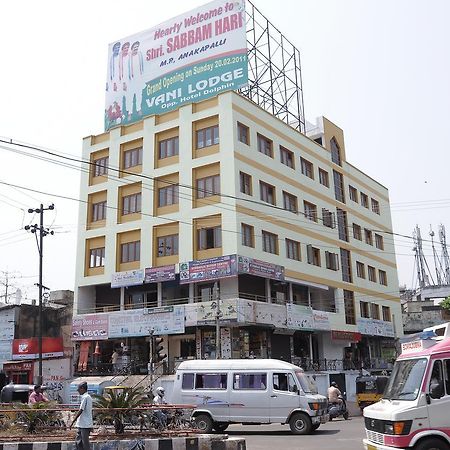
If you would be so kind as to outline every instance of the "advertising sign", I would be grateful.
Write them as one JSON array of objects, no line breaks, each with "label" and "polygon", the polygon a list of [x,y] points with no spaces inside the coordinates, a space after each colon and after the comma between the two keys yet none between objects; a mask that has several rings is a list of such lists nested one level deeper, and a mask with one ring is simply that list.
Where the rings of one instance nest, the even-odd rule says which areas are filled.
[{"label": "advertising sign", "polygon": [[332,330],[331,333],[331,339],[334,340],[343,340],[349,342],[360,342],[362,337],[361,333],[357,333],[348,331],[336,330]]},{"label": "advertising sign", "polygon": [[236,255],[229,255],[218,257],[181,263],[180,264],[180,284],[184,284],[193,282],[208,281],[232,277],[237,276],[237,272]]},{"label": "advertising sign", "polygon": [[377,336],[381,336],[394,337],[394,331],[392,322],[387,322],[379,320],[367,318],[359,318],[357,321],[358,330],[361,334]]},{"label": "advertising sign", "polygon": [[15,308],[4,309],[0,310],[0,341],[9,341],[14,339],[15,319]]},{"label": "advertising sign", "polygon": [[72,340],[78,341],[87,340],[104,340],[108,339],[108,314],[88,314],[81,316],[77,316],[73,318],[72,327]]},{"label": "advertising sign", "polygon": [[330,324],[328,312],[322,311],[313,310],[314,328],[314,329],[319,330],[330,330],[331,327]]},{"label": "advertising sign", "polygon": [[[39,356],[39,343],[38,338],[30,338],[26,339],[14,339],[12,349],[12,360],[29,359],[37,359]],[[64,355],[63,348],[63,341],[62,337],[55,338],[47,337],[42,337],[42,355],[44,358],[59,357]]]},{"label": "advertising sign", "polygon": [[291,303],[286,303],[287,317],[287,324],[288,328],[292,329],[303,330],[312,330],[314,327],[314,322],[312,308],[304,305],[298,305]]},{"label": "advertising sign", "polygon": [[268,324],[275,326],[275,328],[286,328],[287,324],[286,313],[286,309],[284,305],[271,304],[262,302],[254,302],[255,316],[255,323]]},{"label": "advertising sign", "polygon": [[138,270],[134,270],[121,272],[116,272],[112,274],[111,284],[111,288],[115,288],[131,286],[143,284],[145,276],[145,272],[142,268]]},{"label": "advertising sign", "polygon": [[151,329],[156,335],[165,334],[177,334],[185,332],[184,315],[184,305],[177,305],[165,307],[140,309],[119,312],[109,314],[109,325],[108,334],[110,338],[149,336]]},{"label": "advertising sign", "polygon": [[113,126],[133,123],[148,115],[159,114],[178,108],[184,104],[202,101],[224,91],[237,89],[247,84],[248,79],[244,0],[217,0],[178,16],[150,29],[116,41],[109,45],[106,87],[105,122],[106,131]]},{"label": "advertising sign", "polygon": [[168,281],[172,281],[176,279],[175,272],[175,265],[169,265],[165,266],[146,268],[145,271],[145,276],[144,283],[152,283]]},{"label": "advertising sign", "polygon": [[238,259],[238,272],[272,279],[282,281],[284,280],[284,267],[263,261],[247,257],[239,256]]}]

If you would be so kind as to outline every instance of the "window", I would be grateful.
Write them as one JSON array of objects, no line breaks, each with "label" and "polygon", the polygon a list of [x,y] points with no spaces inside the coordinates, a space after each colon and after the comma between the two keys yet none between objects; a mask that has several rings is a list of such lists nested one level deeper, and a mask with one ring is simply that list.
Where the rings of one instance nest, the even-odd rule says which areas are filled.
[{"label": "window", "polygon": [[198,230],[198,250],[203,250],[215,248],[218,248],[222,246],[221,231],[221,226],[216,226],[218,227],[204,228]]},{"label": "window", "polygon": [[196,198],[200,199],[208,197],[215,195],[220,195],[220,174],[211,176],[199,179],[196,182]]},{"label": "window", "polygon": [[322,208],[322,222],[324,226],[331,228],[335,228],[335,220],[334,213],[325,208]]},{"label": "window", "polygon": [[317,266],[321,266],[320,255],[320,249],[316,248],[311,245],[307,245],[307,260],[308,264],[311,264]]},{"label": "window", "polygon": [[249,145],[249,127],[248,127],[243,124],[239,122],[237,123],[238,139],[238,140],[243,143]]},{"label": "window", "polygon": [[314,179],[313,166],[313,164],[307,160],[301,157],[300,159],[301,165],[301,173],[312,179]]},{"label": "window", "polygon": [[381,270],[379,270],[378,273],[379,279],[379,283],[385,286],[387,286],[387,275],[385,271]]},{"label": "window", "polygon": [[123,165],[124,169],[125,169],[137,166],[142,164],[143,149],[144,148],[141,147],[129,150],[128,150],[123,153]]},{"label": "window", "polygon": [[214,145],[219,144],[219,125],[212,126],[202,129],[196,131],[196,149],[200,149]]},{"label": "window", "polygon": [[339,270],[339,265],[338,254],[326,251],[325,250],[325,256],[327,270],[328,269],[336,271]]},{"label": "window", "polygon": [[320,145],[322,145],[322,137],[317,137],[319,138],[315,138],[314,141]]},{"label": "window", "polygon": [[300,243],[296,241],[289,239],[285,239],[286,245],[286,256],[287,258],[299,261],[301,260],[300,251]]},{"label": "window", "polygon": [[242,223],[241,227],[242,233],[242,245],[250,247],[254,247],[254,227],[246,224]]},{"label": "window", "polygon": [[384,306],[382,306],[382,315],[383,321],[391,322],[391,318],[390,307]]},{"label": "window", "polygon": [[280,146],[280,159],[281,163],[291,168],[294,168],[294,153],[291,151],[287,149],[282,146]]},{"label": "window", "polygon": [[269,253],[278,254],[278,236],[275,234],[266,231],[262,231],[263,248],[263,252],[264,251]]},{"label": "window", "polygon": [[357,189],[350,185],[349,186],[349,196],[350,200],[354,201],[354,202],[358,203],[358,193]]},{"label": "window", "polygon": [[126,215],[141,212],[141,193],[135,193],[137,194],[133,194],[126,196],[125,195],[122,199],[122,215]]},{"label": "window", "polygon": [[329,187],[329,176],[328,172],[320,168],[319,169],[319,180],[320,184],[325,185],[323,186]]},{"label": "window", "polygon": [[190,390],[194,389],[194,374],[192,373],[184,373],[182,376],[182,389],[185,390]]},{"label": "window", "polygon": [[373,267],[368,265],[368,277],[369,281],[374,282],[376,282],[377,281],[376,276],[376,269]]},{"label": "window", "polygon": [[212,373],[196,373],[195,378],[195,389],[227,389],[227,373],[220,373],[216,374]]},{"label": "window", "polygon": [[175,156],[179,154],[179,138],[178,136],[163,140],[158,143],[158,158],[160,159],[164,159],[170,157]]},{"label": "window", "polygon": [[283,192],[283,197],[284,209],[294,213],[298,213],[298,206],[297,197],[284,191]]},{"label": "window", "polygon": [[360,192],[360,197],[361,205],[366,208],[369,208],[368,196],[362,192]]},{"label": "window", "polygon": [[264,136],[258,133],[257,136],[257,145],[258,151],[270,157],[273,157],[273,149],[272,145],[273,145],[272,141]]},{"label": "window", "polygon": [[383,236],[379,235],[380,234],[375,234],[375,244],[376,248],[383,250],[384,250],[384,245]]},{"label": "window", "polygon": [[353,223],[353,234],[354,238],[361,241],[362,239],[362,230],[360,225]]},{"label": "window", "polygon": [[179,189],[178,185],[169,185],[158,190],[158,207],[162,207],[180,203],[179,202]]},{"label": "window", "polygon": [[335,195],[336,200],[341,201],[339,202],[345,203],[344,187],[343,176],[340,172],[333,170],[334,185]]},{"label": "window", "polygon": [[133,242],[132,242],[121,244],[121,260],[120,258],[121,263],[126,263],[130,262],[139,261],[140,259],[140,241],[135,241]]},{"label": "window", "polygon": [[315,222],[317,222],[317,206],[313,204],[306,201],[304,201],[304,210],[305,218],[306,218]]},{"label": "window", "polygon": [[100,248],[90,249],[90,251],[89,268],[102,267],[104,267],[105,259],[105,247]]},{"label": "window", "polygon": [[334,164],[342,165],[340,148],[335,138],[333,137],[330,141],[331,156],[332,162],[336,163]]},{"label": "window", "polygon": [[364,229],[365,238],[365,242],[370,245],[373,245],[373,238],[372,231],[367,229]]},{"label": "window", "polygon": [[264,182],[260,181],[260,199],[265,202],[275,205],[275,187],[271,185]]},{"label": "window", "polygon": [[360,278],[364,279],[366,278],[365,269],[365,265],[362,263],[357,261],[356,264],[357,273],[357,277]]},{"label": "window", "polygon": [[178,255],[178,240],[179,238],[177,233],[173,235],[169,235],[161,237],[158,237],[157,243],[158,247],[158,257]]},{"label": "window", "polygon": [[108,171],[109,157],[104,157],[98,159],[94,161],[94,177],[105,175],[109,172]]},{"label": "window", "polygon": [[443,383],[444,385],[443,378],[443,368],[442,361],[440,360],[436,360],[433,365],[433,368],[431,374],[429,383],[428,390],[431,390],[432,385],[437,383],[441,384],[444,389]]},{"label": "window", "polygon": [[284,391],[289,392],[297,392],[298,390],[297,386],[293,377],[291,373],[273,373],[273,386],[274,390]]},{"label": "window", "polygon": [[347,216],[347,212],[338,208],[336,210],[338,229],[338,233],[339,239],[349,242],[348,229]]},{"label": "window", "polygon": [[243,172],[240,172],[240,192],[248,195],[252,195],[252,179],[251,175],[248,174]]},{"label": "window", "polygon": [[379,305],[375,303],[372,303],[370,304],[371,308],[371,318],[376,320],[380,320],[380,312]]},{"label": "window", "polygon": [[356,323],[355,307],[354,300],[354,294],[352,291],[344,290],[344,307],[346,324],[351,324],[355,325]]},{"label": "window", "polygon": [[107,201],[103,201],[101,202],[92,204],[92,222],[98,221],[107,219],[106,218]]},{"label": "window", "polygon": [[341,248],[340,251],[341,257],[342,277],[343,281],[350,282],[351,284],[352,280],[351,261],[350,256],[350,251]]},{"label": "window", "polygon": [[372,198],[371,199],[371,207],[373,212],[379,215],[380,215],[380,209],[379,202],[376,200]]},{"label": "window", "polygon": [[369,303],[364,301],[360,301],[360,314],[362,318],[370,318],[369,305]]},{"label": "window", "polygon": [[233,373],[233,390],[265,390],[267,386],[267,373]]}]

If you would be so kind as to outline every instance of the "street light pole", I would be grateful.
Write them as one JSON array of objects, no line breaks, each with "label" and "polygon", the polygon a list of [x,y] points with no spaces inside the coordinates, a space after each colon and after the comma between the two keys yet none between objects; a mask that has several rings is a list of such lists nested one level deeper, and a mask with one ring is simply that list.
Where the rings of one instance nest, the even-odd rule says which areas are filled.
[{"label": "street light pole", "polygon": [[35,234],[39,231],[39,240],[38,244],[39,260],[39,282],[38,286],[39,290],[38,323],[38,349],[39,353],[38,358],[38,375],[37,384],[42,384],[43,380],[43,357],[42,359],[43,341],[43,237],[49,234],[53,235],[55,233],[47,228],[44,228],[43,217],[44,211],[54,209],[54,205],[52,203],[48,208],[44,208],[42,203],[38,209],[29,209],[28,213],[36,213],[40,215],[39,227],[37,224],[25,226],[25,230]]}]

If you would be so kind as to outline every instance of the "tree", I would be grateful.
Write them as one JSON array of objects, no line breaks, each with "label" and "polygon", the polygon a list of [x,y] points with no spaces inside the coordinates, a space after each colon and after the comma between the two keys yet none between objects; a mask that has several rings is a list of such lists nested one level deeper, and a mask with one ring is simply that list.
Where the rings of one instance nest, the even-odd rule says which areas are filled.
[{"label": "tree", "polygon": [[447,311],[450,312],[450,296],[446,298],[441,302],[440,301],[440,306]]}]

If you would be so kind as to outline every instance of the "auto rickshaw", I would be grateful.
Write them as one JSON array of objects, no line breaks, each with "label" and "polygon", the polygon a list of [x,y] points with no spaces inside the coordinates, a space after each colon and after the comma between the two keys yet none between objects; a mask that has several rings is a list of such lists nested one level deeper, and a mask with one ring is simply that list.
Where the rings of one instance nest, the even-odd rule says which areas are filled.
[{"label": "auto rickshaw", "polygon": [[367,375],[363,376],[358,376],[356,379],[356,396],[358,405],[361,410],[367,406],[377,402],[381,399],[387,383],[389,377],[384,375]]},{"label": "auto rickshaw", "polygon": [[2,388],[0,395],[0,403],[11,403],[16,402],[27,403],[29,398],[30,393],[33,391],[34,385],[24,384],[16,384],[10,383]]}]

